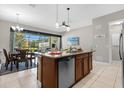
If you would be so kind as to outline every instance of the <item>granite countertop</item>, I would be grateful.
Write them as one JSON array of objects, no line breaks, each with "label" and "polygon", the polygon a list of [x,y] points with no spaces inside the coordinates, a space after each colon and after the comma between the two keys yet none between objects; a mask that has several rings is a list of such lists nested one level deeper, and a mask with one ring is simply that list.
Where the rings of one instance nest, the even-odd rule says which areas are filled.
[{"label": "granite countertop", "polygon": [[66,57],[68,56],[72,56],[85,53],[94,52],[96,51],[94,50],[84,50],[86,51],[72,53],[67,53],[63,52],[62,54],[54,55],[52,55],[48,53],[43,53],[40,55],[50,58],[54,58],[54,59]]}]

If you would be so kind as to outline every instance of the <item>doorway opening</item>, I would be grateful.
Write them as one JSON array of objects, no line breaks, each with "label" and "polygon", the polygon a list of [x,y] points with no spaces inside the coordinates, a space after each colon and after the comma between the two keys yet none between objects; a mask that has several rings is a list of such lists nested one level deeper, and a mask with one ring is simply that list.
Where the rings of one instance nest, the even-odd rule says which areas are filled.
[{"label": "doorway opening", "polygon": [[118,21],[114,21],[110,23],[109,24],[109,34],[110,32],[109,36],[110,46],[109,48],[110,52],[109,50],[110,57],[109,61],[110,59],[110,63],[117,62],[121,62],[119,54],[119,39],[121,32],[122,28],[122,24],[123,20],[116,20]]}]

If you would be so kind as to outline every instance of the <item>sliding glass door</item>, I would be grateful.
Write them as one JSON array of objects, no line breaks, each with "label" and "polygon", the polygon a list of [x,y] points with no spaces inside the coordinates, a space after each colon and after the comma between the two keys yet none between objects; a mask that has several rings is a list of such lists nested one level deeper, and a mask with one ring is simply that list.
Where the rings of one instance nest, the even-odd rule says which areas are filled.
[{"label": "sliding glass door", "polygon": [[10,49],[15,50],[16,48],[27,49],[28,49],[34,52],[38,51],[42,51],[51,49],[53,43],[54,44],[55,44],[58,49],[60,49],[61,45],[61,37],[57,36],[55,36],[47,34],[42,33],[38,33],[32,32],[34,33],[30,32],[25,32],[26,31],[22,32],[14,32],[13,39],[11,42],[12,43],[11,47],[13,47]]}]

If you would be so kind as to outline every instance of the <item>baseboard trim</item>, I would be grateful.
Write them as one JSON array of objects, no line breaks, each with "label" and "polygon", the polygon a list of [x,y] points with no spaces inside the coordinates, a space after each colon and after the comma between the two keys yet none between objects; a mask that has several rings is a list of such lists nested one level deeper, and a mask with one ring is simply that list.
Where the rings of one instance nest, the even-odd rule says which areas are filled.
[{"label": "baseboard trim", "polygon": [[122,63],[122,61],[121,60],[117,61],[119,60],[112,60],[112,63],[120,63],[118,62]]},{"label": "baseboard trim", "polygon": [[93,63],[105,64],[111,64],[111,63],[103,61],[99,61],[93,60]]}]

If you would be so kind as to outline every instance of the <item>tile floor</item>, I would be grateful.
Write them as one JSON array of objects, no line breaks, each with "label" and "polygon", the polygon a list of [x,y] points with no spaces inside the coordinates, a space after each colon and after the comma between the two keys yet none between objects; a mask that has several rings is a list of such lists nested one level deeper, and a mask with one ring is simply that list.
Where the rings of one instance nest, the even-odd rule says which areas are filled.
[{"label": "tile floor", "polygon": [[[93,69],[89,75],[88,75],[79,82],[74,86],[72,87],[77,88],[121,88],[121,63],[114,63],[110,64],[100,63],[96,63],[96,61],[93,65]],[[19,72],[6,75],[0,76],[0,88],[34,88],[38,87],[37,85],[36,74],[37,76],[36,72],[37,72],[35,67],[34,69],[30,69],[23,71],[21,71]]]},{"label": "tile floor", "polygon": [[122,80],[121,82],[122,78],[121,80],[121,63],[117,63],[107,64],[103,63],[105,64],[101,63],[94,63],[93,65],[93,69],[91,73],[84,78],[78,83],[73,87],[76,88],[119,88],[123,87],[121,85]]}]

